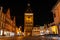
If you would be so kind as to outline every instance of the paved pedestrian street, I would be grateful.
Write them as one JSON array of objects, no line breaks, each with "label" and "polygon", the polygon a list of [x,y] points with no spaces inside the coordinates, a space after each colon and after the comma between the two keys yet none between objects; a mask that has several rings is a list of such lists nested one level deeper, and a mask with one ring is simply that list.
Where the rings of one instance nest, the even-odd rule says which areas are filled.
[{"label": "paved pedestrian street", "polygon": [[50,36],[50,38],[43,36],[32,36],[26,37],[22,36],[19,36],[15,37],[0,37],[0,40],[60,40],[60,39],[56,37],[52,37],[52,39]]}]

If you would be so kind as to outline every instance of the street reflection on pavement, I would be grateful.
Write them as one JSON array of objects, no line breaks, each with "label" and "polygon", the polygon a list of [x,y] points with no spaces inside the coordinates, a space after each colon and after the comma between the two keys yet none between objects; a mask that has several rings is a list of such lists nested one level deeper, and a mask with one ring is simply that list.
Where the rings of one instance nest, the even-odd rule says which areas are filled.
[{"label": "street reflection on pavement", "polygon": [[56,38],[58,37],[54,37],[50,38],[52,37],[49,38],[45,36],[25,36],[27,37],[21,36],[17,36],[15,37],[1,37],[0,40],[60,40],[60,39]]}]

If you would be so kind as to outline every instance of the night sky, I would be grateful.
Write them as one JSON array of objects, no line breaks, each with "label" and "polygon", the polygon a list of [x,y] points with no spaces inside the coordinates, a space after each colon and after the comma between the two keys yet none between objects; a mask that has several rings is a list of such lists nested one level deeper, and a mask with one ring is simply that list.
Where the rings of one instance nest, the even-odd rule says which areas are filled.
[{"label": "night sky", "polygon": [[[30,0],[31,7],[33,11],[34,15],[34,25],[41,25],[51,23],[53,22],[53,13],[51,11],[54,5],[56,4],[57,0]],[[0,0],[0,6],[3,6],[4,8],[3,12],[4,10],[4,14],[7,10],[9,7],[11,10],[11,16],[16,16],[16,25],[19,26],[24,24],[24,13],[27,9],[27,6],[28,0]]]}]

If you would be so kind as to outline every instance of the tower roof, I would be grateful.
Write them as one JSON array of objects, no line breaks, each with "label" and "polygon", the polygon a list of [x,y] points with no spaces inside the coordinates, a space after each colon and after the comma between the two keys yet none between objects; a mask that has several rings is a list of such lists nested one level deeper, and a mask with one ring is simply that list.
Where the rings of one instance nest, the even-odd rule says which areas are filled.
[{"label": "tower roof", "polygon": [[25,13],[33,13],[29,2],[27,5],[27,11],[26,9]]}]

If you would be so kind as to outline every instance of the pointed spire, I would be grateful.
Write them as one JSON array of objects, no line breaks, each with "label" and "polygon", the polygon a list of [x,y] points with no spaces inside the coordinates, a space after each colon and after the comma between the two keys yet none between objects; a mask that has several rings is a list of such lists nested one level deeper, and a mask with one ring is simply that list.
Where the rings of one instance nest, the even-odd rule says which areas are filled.
[{"label": "pointed spire", "polygon": [[0,10],[0,17],[2,15],[3,11],[3,7],[1,5]]},{"label": "pointed spire", "polygon": [[29,7],[31,6],[30,1],[27,2],[27,3],[28,8]]},{"label": "pointed spire", "polygon": [[28,1],[27,6],[27,10],[24,12],[28,13],[32,13],[30,2],[31,1]]},{"label": "pointed spire", "polygon": [[6,15],[9,19],[10,17],[10,9],[9,7],[6,13]]},{"label": "pointed spire", "polygon": [[30,3],[28,1],[27,6],[30,7]]},{"label": "pointed spire", "polygon": [[2,13],[3,10],[3,7],[1,5],[0,9]]}]

